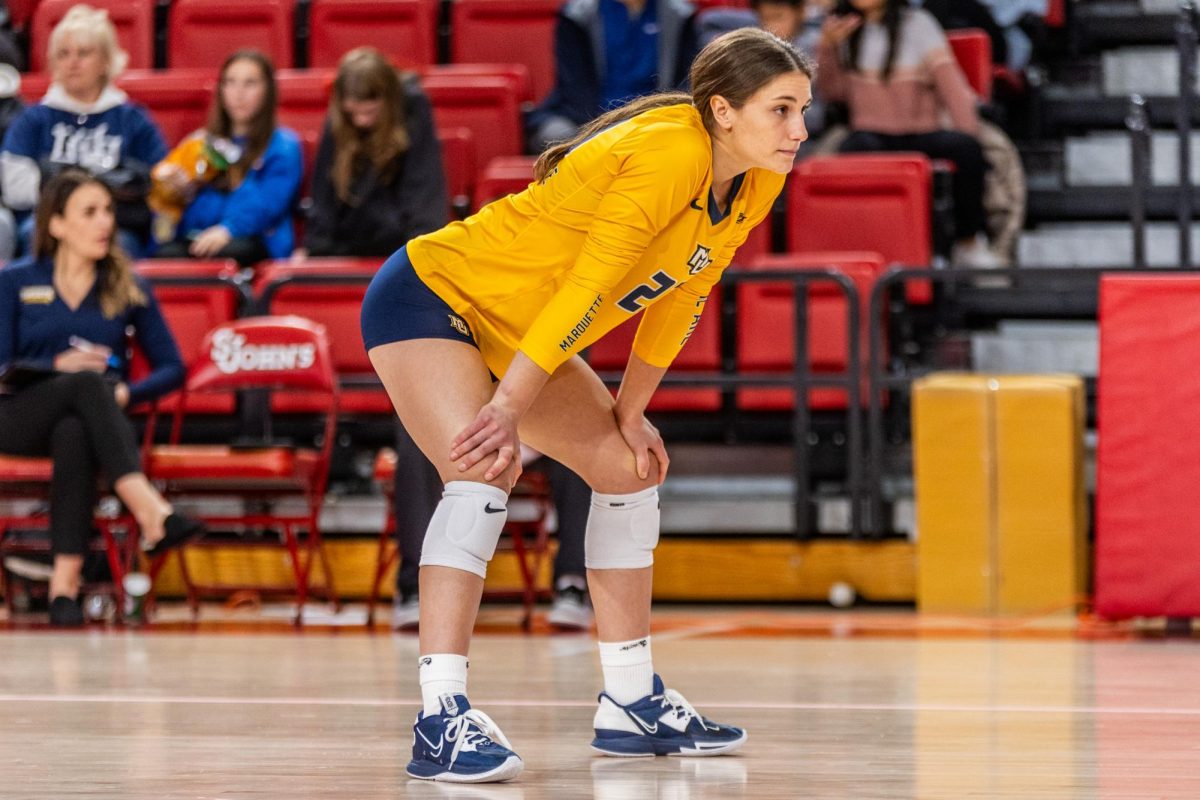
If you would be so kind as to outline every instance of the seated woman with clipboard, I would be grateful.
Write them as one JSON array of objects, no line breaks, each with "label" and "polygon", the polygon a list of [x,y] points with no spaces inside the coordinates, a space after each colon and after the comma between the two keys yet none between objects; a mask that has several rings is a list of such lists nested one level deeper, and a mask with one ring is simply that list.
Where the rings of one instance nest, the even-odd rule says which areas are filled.
[{"label": "seated woman with clipboard", "polygon": [[[128,257],[117,247],[113,197],[106,186],[82,170],[67,169],[45,184],[37,207],[34,255],[0,270],[0,370],[0,455],[50,457],[54,464],[50,496],[50,539],[54,560],[50,588],[52,626],[80,626],[84,620],[78,597],[81,572],[96,501],[97,477],[101,473],[138,522],[144,550],[154,555],[202,533],[200,523],[178,514],[142,473],[135,436],[123,411],[128,405],[162,396],[181,385],[185,373],[178,349],[148,286],[133,274]],[[150,375],[132,385],[127,383],[126,336],[130,328],[151,365]]]}]

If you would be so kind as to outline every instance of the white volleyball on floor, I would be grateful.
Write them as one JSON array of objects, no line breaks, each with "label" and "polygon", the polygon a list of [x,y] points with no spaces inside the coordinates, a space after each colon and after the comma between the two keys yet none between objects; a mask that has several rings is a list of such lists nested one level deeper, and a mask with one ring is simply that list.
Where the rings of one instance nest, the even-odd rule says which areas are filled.
[{"label": "white volleyball on floor", "polygon": [[852,606],[855,602],[857,598],[857,593],[853,586],[845,582],[840,581],[831,584],[828,593],[828,600],[831,605],[838,608],[844,608]]}]

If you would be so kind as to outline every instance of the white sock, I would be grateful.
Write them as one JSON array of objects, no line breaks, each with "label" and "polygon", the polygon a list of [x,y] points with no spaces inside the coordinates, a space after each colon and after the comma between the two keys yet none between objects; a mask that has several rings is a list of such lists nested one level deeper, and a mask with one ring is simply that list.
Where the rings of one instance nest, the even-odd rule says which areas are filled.
[{"label": "white sock", "polygon": [[446,695],[465,695],[468,664],[467,656],[455,654],[432,654],[419,657],[419,677],[425,716],[442,713],[441,696]]},{"label": "white sock", "polygon": [[653,693],[653,671],[650,636],[639,639],[615,643],[598,642],[605,687],[604,691],[620,704],[626,705]]}]

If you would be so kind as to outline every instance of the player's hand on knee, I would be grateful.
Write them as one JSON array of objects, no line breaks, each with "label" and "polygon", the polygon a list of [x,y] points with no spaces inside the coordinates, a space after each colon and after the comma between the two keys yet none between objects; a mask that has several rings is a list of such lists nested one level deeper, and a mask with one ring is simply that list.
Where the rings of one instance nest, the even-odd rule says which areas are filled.
[{"label": "player's hand on knee", "polygon": [[482,407],[475,419],[455,437],[451,444],[450,459],[458,463],[459,472],[467,471],[494,454],[495,458],[485,471],[484,479],[491,482],[515,464],[518,476],[520,471],[519,456],[520,448],[516,415],[500,404],[491,402]]},{"label": "player's hand on knee", "polygon": [[620,433],[634,455],[637,474],[640,479],[645,479],[649,475],[651,455],[658,461],[658,482],[661,486],[667,473],[669,460],[662,438],[657,428],[641,414],[636,418],[628,420],[618,420]]}]

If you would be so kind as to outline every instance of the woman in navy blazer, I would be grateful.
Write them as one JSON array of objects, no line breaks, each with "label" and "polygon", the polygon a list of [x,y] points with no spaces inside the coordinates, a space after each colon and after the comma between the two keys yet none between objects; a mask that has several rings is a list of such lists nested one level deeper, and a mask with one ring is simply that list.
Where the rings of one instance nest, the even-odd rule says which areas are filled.
[{"label": "woman in navy blazer", "polygon": [[[92,526],[98,476],[101,472],[139,524],[143,549],[156,553],[198,534],[199,523],[177,514],[141,471],[136,440],[123,410],[131,403],[154,399],[180,386],[185,375],[179,352],[148,285],[134,275],[128,258],[116,245],[116,222],[112,192],[100,181],[81,169],[69,168],[45,184],[37,208],[33,257],[13,263],[0,273],[0,362],[28,367],[27,374],[46,374],[0,398],[0,454],[53,458],[54,466],[50,498],[50,534],[54,565],[50,583],[51,623],[71,627],[84,623],[78,597],[82,564]],[[152,367],[149,376],[129,384],[126,336],[130,328]]]}]

